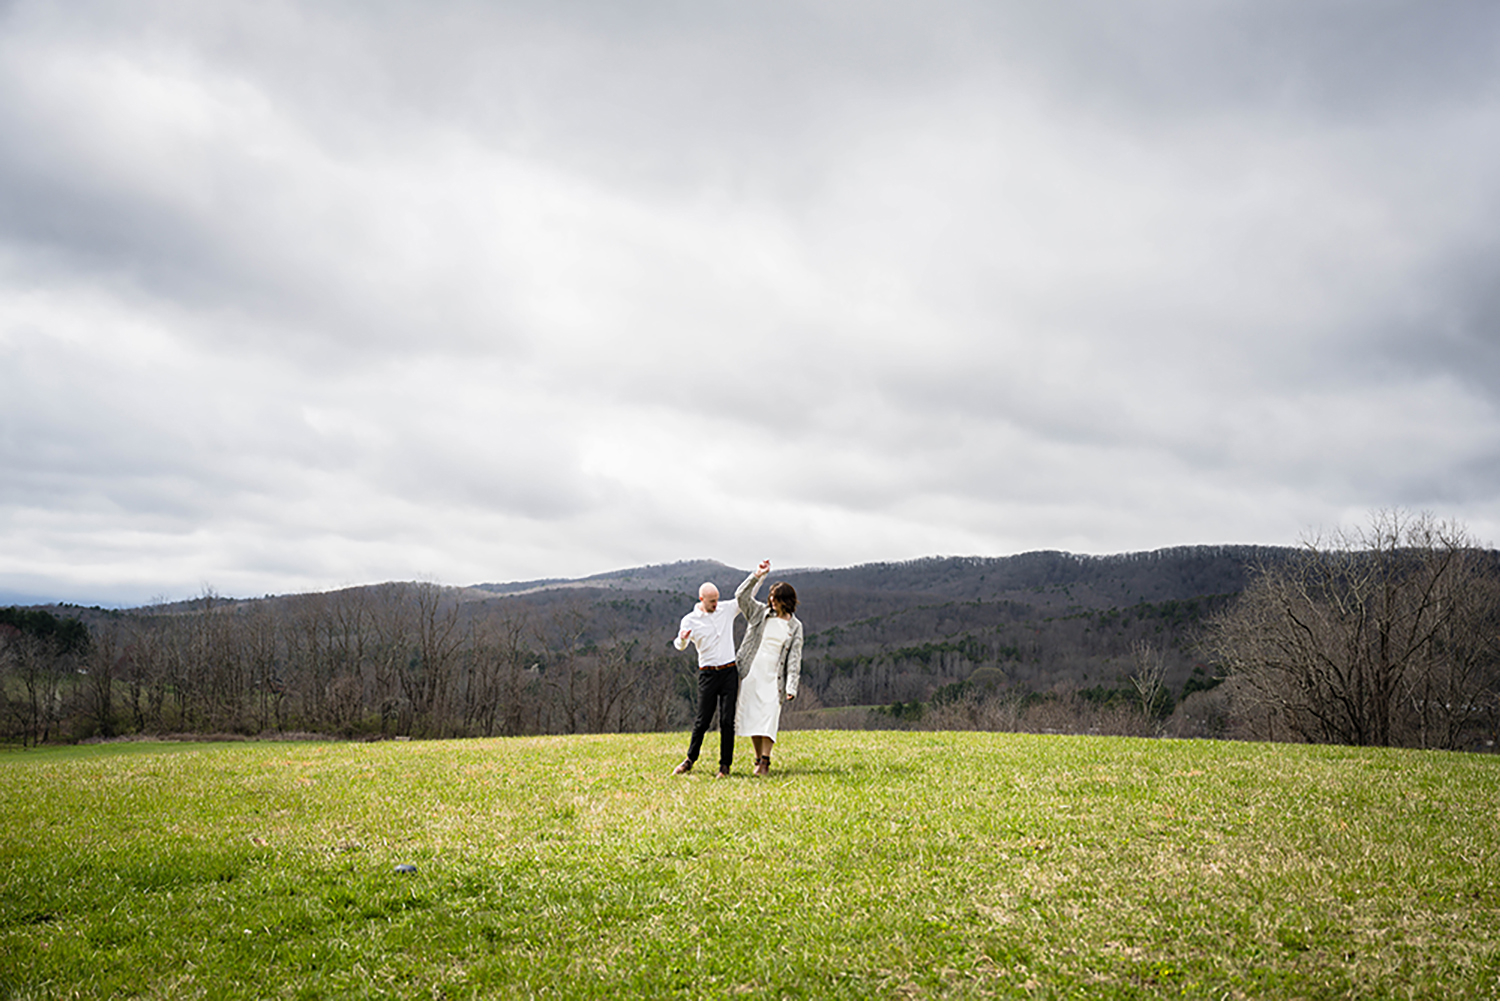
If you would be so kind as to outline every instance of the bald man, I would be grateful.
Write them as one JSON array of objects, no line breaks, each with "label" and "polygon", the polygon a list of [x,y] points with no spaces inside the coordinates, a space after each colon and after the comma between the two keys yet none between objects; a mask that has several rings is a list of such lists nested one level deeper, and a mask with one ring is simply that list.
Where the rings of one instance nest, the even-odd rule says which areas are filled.
[{"label": "bald man", "polygon": [[686,774],[691,770],[699,755],[703,740],[717,708],[719,716],[721,741],[718,779],[727,776],[732,766],[735,712],[740,678],[736,668],[733,626],[738,607],[736,602],[720,603],[718,588],[711,581],[700,585],[698,605],[682,618],[674,645],[680,651],[690,643],[697,647],[699,708],[685,760],[675,768],[674,774]]}]

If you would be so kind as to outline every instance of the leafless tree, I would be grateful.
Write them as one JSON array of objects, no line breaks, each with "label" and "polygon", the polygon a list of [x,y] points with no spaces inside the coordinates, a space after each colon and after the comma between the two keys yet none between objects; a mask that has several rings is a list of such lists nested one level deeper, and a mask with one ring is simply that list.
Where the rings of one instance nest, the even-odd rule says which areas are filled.
[{"label": "leafless tree", "polygon": [[239,732],[244,726],[243,712],[247,704],[247,673],[238,614],[234,606],[206,588],[200,599],[203,607],[192,616],[190,658],[187,668],[196,678],[193,688],[198,698],[198,712],[205,728],[217,732]]},{"label": "leafless tree", "polygon": [[489,736],[501,732],[510,735],[522,732],[525,709],[526,679],[525,668],[530,662],[523,642],[529,625],[524,614],[506,612],[478,619],[472,624],[467,649],[469,664],[465,719],[465,726],[473,732]]},{"label": "leafless tree", "polygon": [[[545,622],[539,636],[548,657],[544,666],[547,689],[560,713],[563,723],[561,732],[576,733],[580,731],[587,712],[588,670],[584,662],[589,653],[585,639],[589,624],[588,613],[582,604],[571,602],[554,609]],[[545,729],[552,730],[549,722]]]},{"label": "leafless tree", "polygon": [[370,638],[368,604],[365,592],[361,590],[350,590],[336,593],[329,605],[325,622],[330,679],[328,685],[331,720],[335,732],[352,733],[359,727],[365,716],[367,705],[366,690],[369,685],[367,677],[368,659],[365,647]]},{"label": "leafless tree", "polygon": [[406,696],[402,680],[414,655],[412,651],[412,636],[415,631],[414,609],[407,597],[405,584],[388,583],[376,589],[371,606],[371,618],[375,642],[370,654],[373,674],[373,698],[379,709],[382,735],[411,733],[411,701]]},{"label": "leafless tree", "polygon": [[45,743],[59,722],[62,708],[62,678],[71,669],[72,659],[55,643],[41,637],[8,631],[0,640],[0,665],[6,669],[0,677],[0,689],[4,695],[6,713],[14,730],[21,736],[23,746]]},{"label": "leafless tree", "polygon": [[82,689],[84,712],[96,734],[107,738],[115,735],[115,685],[118,676],[123,673],[125,662],[121,624],[111,621],[93,631],[91,642],[83,660],[85,674]]},{"label": "leafless tree", "polygon": [[595,653],[589,683],[589,729],[594,732],[622,732],[631,729],[636,700],[641,696],[645,679],[639,654],[641,643],[640,637],[627,635],[623,624],[617,620],[608,622],[606,640]]},{"label": "leafless tree", "polygon": [[1138,695],[1143,716],[1149,721],[1157,721],[1162,714],[1162,705],[1168,694],[1166,684],[1167,659],[1158,648],[1144,640],[1137,640],[1132,646],[1131,655],[1135,670],[1130,680]]},{"label": "leafless tree", "polygon": [[435,736],[449,732],[448,701],[454,681],[454,668],[464,635],[460,629],[457,606],[444,600],[443,588],[434,583],[424,582],[412,586],[416,615],[416,656],[408,661],[401,677],[406,697],[410,700],[415,718],[424,735]]},{"label": "leafless tree", "polygon": [[287,689],[282,674],[284,663],[280,642],[279,618],[265,606],[258,606],[240,619],[241,640],[249,673],[248,682],[246,717],[257,732],[284,730],[283,713]]},{"label": "leafless tree", "polygon": [[162,715],[166,694],[164,633],[154,615],[138,614],[127,618],[128,639],[124,654],[123,677],[131,724],[137,733],[158,732],[163,728]]},{"label": "leafless tree", "polygon": [[1236,689],[1251,714],[1266,720],[1267,736],[1357,745],[1459,746],[1467,730],[1494,708],[1499,660],[1495,639],[1500,622],[1500,569],[1495,552],[1479,548],[1462,526],[1398,512],[1382,512],[1363,530],[1308,541],[1296,558],[1261,569],[1237,603],[1211,623],[1207,646],[1239,681]]}]

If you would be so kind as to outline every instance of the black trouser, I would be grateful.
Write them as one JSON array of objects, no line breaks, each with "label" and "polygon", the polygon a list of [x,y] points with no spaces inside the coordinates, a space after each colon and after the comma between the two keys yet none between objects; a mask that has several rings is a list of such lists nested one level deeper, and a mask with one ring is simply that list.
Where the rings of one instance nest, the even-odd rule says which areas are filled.
[{"label": "black trouser", "polygon": [[735,718],[739,681],[736,665],[732,663],[718,668],[701,668],[698,673],[699,708],[687,754],[688,761],[697,762],[704,738],[712,721],[716,706],[719,712],[721,741],[719,771],[726,772],[730,771],[733,755]]}]

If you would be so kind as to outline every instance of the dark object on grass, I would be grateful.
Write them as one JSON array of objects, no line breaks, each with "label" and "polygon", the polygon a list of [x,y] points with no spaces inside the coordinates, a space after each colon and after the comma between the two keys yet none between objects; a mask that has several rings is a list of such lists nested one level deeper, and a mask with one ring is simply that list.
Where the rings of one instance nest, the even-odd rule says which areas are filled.
[{"label": "dark object on grass", "polygon": [[406,863],[395,866],[395,873],[416,873],[417,867],[413,864]]}]

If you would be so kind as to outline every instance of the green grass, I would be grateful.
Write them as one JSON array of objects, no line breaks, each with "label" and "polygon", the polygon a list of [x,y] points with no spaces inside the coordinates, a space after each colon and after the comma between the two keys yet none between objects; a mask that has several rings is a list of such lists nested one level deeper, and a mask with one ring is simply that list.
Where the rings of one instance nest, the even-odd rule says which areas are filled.
[{"label": "green grass", "polygon": [[683,735],[546,738],[431,743],[131,745],[0,753],[0,995],[11,998],[742,997],[1491,998],[1500,993],[1500,758],[1391,750],[964,733],[786,732],[771,780],[747,778],[748,741],[740,741],[740,776],[713,782],[710,769],[675,779]]}]

